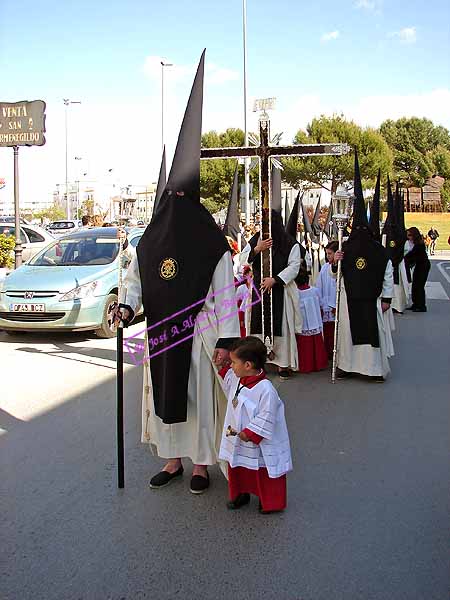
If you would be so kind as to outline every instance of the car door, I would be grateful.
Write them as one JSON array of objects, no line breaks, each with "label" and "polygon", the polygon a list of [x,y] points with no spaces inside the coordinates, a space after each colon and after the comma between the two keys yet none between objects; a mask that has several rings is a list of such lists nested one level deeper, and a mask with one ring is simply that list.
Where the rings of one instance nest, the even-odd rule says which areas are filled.
[{"label": "car door", "polygon": [[44,247],[49,243],[46,240],[43,236],[34,230],[24,226],[22,229],[26,232],[25,233],[29,240],[26,246],[26,259],[24,254],[23,261],[28,260],[31,258]]}]

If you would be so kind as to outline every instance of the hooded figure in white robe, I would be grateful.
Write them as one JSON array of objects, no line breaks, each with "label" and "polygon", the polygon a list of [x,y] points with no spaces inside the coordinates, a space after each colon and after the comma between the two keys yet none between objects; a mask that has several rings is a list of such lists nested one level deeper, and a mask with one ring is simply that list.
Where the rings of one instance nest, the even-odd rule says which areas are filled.
[{"label": "hooded figure in white robe", "polygon": [[[337,356],[338,377],[354,373],[384,380],[390,370],[388,359],[393,351],[388,335],[386,321],[384,314],[389,308],[393,294],[393,268],[384,248],[374,237],[368,223],[362,189],[357,155],[355,151],[355,178],[354,189],[355,199],[353,215],[352,231],[347,241],[343,246],[344,258],[342,264],[342,274]],[[338,265],[333,265],[332,272],[334,276]]]},{"label": "hooded figure in white robe", "polygon": [[[119,306],[130,313],[129,322],[143,304],[147,327],[141,360],[144,366],[142,413],[142,441],[151,444],[158,456],[176,460],[186,457],[202,469],[217,462],[226,404],[226,398],[213,361],[220,353],[227,354],[227,348],[240,336],[231,253],[225,237],[209,213],[200,202],[200,159],[204,58],[203,53],[196,75],[180,132],[169,178],[152,219],[137,247],[137,256],[132,260],[125,278]],[[150,481],[151,488],[167,484],[161,474],[169,480],[169,471],[165,469]],[[207,486],[206,477],[201,476],[205,484],[194,490],[191,479],[191,492],[200,494]]]}]

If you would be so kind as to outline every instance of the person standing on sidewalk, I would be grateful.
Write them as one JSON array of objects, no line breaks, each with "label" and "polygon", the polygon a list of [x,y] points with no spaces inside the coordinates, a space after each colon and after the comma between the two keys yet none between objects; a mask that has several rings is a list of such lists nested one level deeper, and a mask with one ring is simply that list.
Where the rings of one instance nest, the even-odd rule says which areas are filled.
[{"label": "person standing on sidewalk", "polygon": [[435,254],[435,250],[436,242],[439,236],[439,232],[431,226],[430,229],[427,234],[430,239],[429,252],[430,256]]},{"label": "person standing on sidewalk", "polygon": [[403,257],[408,268],[414,267],[412,279],[412,288],[411,290],[412,304],[407,310],[411,310],[414,312],[426,312],[425,286],[430,268],[430,262],[426,250],[423,237],[417,227],[412,227],[407,230],[407,236],[408,240],[413,242],[413,248]]}]

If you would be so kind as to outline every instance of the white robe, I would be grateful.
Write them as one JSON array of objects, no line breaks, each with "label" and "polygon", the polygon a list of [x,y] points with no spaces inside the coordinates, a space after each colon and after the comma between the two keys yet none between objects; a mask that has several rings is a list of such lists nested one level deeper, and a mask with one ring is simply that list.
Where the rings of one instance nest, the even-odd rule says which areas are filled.
[{"label": "white robe", "polygon": [[[233,267],[230,254],[227,250],[220,260],[215,269],[205,303],[200,312],[195,324],[188,384],[187,411],[187,422],[166,425],[154,412],[152,383],[148,357],[147,334],[145,338],[145,352],[142,411],[142,442],[150,444],[157,455],[166,458],[189,457],[194,464],[211,465],[217,462],[226,404],[222,381],[212,363],[212,358],[217,340],[221,338],[241,337],[237,312],[230,317],[230,305],[236,302],[235,289],[233,285]],[[142,302],[142,295],[137,256],[131,263],[124,281],[124,290],[120,301],[131,306],[136,313]],[[210,327],[205,327],[206,321]]]},{"label": "white robe", "polygon": [[[232,402],[239,384],[239,379],[230,368],[224,379],[224,385],[228,397],[228,401],[219,456],[221,460],[227,461],[232,468],[239,467],[255,470],[266,467],[270,478],[277,478],[292,470],[292,462],[288,432],[286,424],[283,404],[271,382],[267,379],[260,381],[251,389],[244,387],[239,391],[237,407],[233,407]],[[246,428],[264,438],[258,445],[251,442],[244,442],[237,436],[226,436],[228,426],[238,432]]]},{"label": "white robe", "polygon": [[[297,287],[294,281],[299,271],[301,258],[299,245],[295,244],[292,248],[289,255],[287,267],[282,271],[276,275],[282,279],[285,283],[282,322],[282,336],[274,336],[274,358],[268,363],[283,367],[288,367],[296,371],[298,370],[298,353],[295,335],[301,333],[302,326],[300,313],[298,303]],[[241,265],[248,264],[248,258],[252,247],[248,243],[240,255]],[[262,340],[262,335],[256,334],[254,335]],[[250,329],[247,327],[247,333],[250,334]],[[249,319],[251,310],[249,310]]]},{"label": "white robe", "polygon": [[336,279],[331,274],[331,268],[330,263],[325,263],[321,270],[315,285],[318,290],[320,295],[321,307],[323,314],[323,322],[334,322],[335,318],[332,309],[335,309],[336,301]]},{"label": "white robe", "polygon": [[[393,352],[392,341],[389,337],[390,330],[381,308],[381,297],[392,298],[393,294],[393,268],[390,259],[386,267],[381,295],[377,300],[377,318],[380,348],[374,348],[370,344],[354,345],[352,340],[345,287],[343,277],[341,283],[341,292],[339,316],[339,324],[337,358],[337,367],[343,371],[357,373],[369,376],[386,376],[390,371],[388,359]],[[335,278],[337,274],[332,274]]]},{"label": "white robe", "polygon": [[404,260],[401,260],[399,267],[399,284],[394,284],[394,294],[391,307],[396,310],[400,313],[403,313],[409,301],[410,289],[410,285],[407,278],[406,266],[405,265]]},{"label": "white robe", "polygon": [[316,287],[311,287],[304,290],[298,290],[299,300],[299,305],[302,318],[302,335],[311,336],[321,334],[323,330],[323,326],[320,305],[320,294]]}]

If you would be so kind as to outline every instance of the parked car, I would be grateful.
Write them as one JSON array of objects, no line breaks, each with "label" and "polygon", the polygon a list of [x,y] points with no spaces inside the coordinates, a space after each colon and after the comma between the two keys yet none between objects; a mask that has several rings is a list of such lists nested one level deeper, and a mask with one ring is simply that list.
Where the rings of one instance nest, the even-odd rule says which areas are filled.
[{"label": "parked car", "polygon": [[[14,215],[2,215],[4,216],[0,216],[0,223],[13,223],[15,222],[15,218]],[[26,224],[29,222],[27,221],[21,217],[19,218],[21,224]]]},{"label": "parked car", "polygon": [[81,221],[75,220],[59,220],[50,223],[47,227],[47,230],[55,236],[64,235],[70,233],[75,230],[81,227]]},{"label": "parked car", "polygon": [[[22,261],[25,262],[29,260],[56,238],[54,236],[39,226],[31,225],[22,225],[20,229],[20,234],[22,245]],[[0,234],[3,234],[15,237],[15,228],[14,224],[4,223],[0,223]]]},{"label": "parked car", "polygon": [[[118,269],[119,265],[117,228],[99,227],[82,229],[54,241],[27,263],[9,274],[0,285],[0,328],[10,333],[21,331],[63,330],[68,331],[94,330],[99,337],[114,337],[108,325],[108,313],[112,304],[118,300]],[[128,266],[143,231],[134,229],[127,232],[129,245],[123,254],[124,266]]]}]

